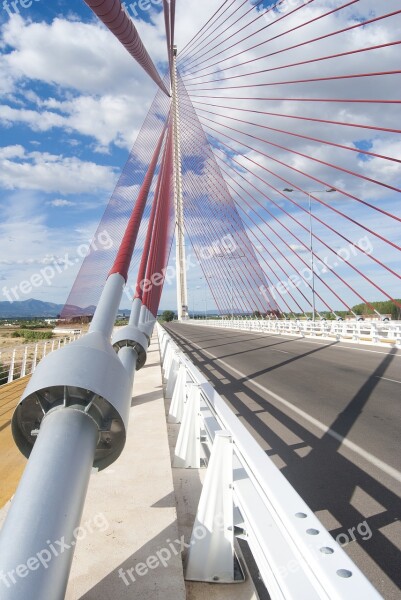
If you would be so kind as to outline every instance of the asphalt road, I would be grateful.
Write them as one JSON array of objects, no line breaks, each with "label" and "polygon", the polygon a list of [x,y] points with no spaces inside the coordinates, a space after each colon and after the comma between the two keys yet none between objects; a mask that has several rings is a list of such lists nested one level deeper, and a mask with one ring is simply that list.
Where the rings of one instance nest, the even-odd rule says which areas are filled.
[{"label": "asphalt road", "polygon": [[197,366],[201,369],[330,532],[341,544],[386,600],[401,600],[401,352],[385,348],[249,333],[193,325],[171,324],[166,328]]}]

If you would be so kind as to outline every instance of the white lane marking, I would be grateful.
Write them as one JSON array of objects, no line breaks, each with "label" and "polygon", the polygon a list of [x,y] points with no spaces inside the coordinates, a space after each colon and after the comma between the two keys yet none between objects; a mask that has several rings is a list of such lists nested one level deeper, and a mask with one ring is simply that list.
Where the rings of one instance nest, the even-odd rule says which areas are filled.
[{"label": "white lane marking", "polygon": [[390,379],[385,377],[375,376],[377,378],[382,379],[387,381],[396,383],[401,384],[401,381]]},{"label": "white lane marking", "polygon": [[205,353],[240,377],[244,379],[250,384],[267,394],[310,423],[325,434],[326,433],[363,458],[372,465],[376,467],[397,481],[401,483],[401,472],[381,460],[327,426],[307,413],[264,386],[248,377],[248,376],[217,357],[208,351],[203,349],[196,343],[180,334],[183,339],[198,347],[201,351]]},{"label": "white lane marking", "polygon": [[[273,334],[262,331],[263,332],[255,332],[240,330],[236,330],[224,327],[225,331],[234,332],[241,334],[254,335],[258,335],[262,334],[270,338],[275,339],[279,338],[295,342],[301,342],[307,344],[317,345],[326,347],[330,349],[356,350],[358,351],[372,353],[389,355],[389,352],[374,350],[367,349],[359,347],[353,347],[346,345],[342,345],[334,340],[331,343],[328,339],[327,343],[322,343],[297,336],[290,337],[277,334]],[[401,353],[391,355],[397,358],[401,358]],[[219,327],[214,329],[220,329]]]}]

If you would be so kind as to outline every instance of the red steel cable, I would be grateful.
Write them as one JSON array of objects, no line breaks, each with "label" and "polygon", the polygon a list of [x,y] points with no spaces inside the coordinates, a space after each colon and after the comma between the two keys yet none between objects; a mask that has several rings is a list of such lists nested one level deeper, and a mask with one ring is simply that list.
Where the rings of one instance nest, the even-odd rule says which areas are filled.
[{"label": "red steel cable", "polygon": [[[241,177],[247,184],[251,186],[278,209],[306,231],[309,230],[290,213],[260,190],[257,186],[247,179],[238,171],[228,163],[226,161],[224,164],[233,170],[237,176]],[[254,177],[258,179],[277,193],[279,194],[295,206],[307,214],[309,214],[308,210],[288,196],[283,192],[256,174],[252,172],[232,157],[229,159],[239,165],[241,169],[245,170]],[[354,245],[351,240],[314,214],[312,216],[315,220],[345,241],[351,245]],[[359,250],[380,266],[399,279],[401,279],[401,275],[383,263],[373,255],[362,249]],[[325,207],[332,208],[328,204],[323,201],[321,202]],[[219,148],[218,150],[226,156],[225,152]],[[266,208],[257,201],[263,210]],[[331,248],[329,249],[336,255],[338,254]]]},{"label": "red steel cable", "polygon": [[[207,35],[205,39],[198,43],[194,49],[189,57],[183,59],[184,62],[188,61],[193,62],[192,60],[193,56],[199,53],[205,47],[204,42],[209,39],[211,35],[221,27],[225,25],[227,29],[227,22],[229,18],[230,18],[248,2],[248,0],[243,0],[242,4],[234,10],[234,12],[227,16],[225,20],[216,27]],[[218,34],[212,41],[221,35],[222,34]],[[259,0],[258,3],[259,5],[262,0]],[[244,13],[241,18],[248,13]],[[225,13],[221,13],[220,17],[224,14]],[[208,41],[207,45],[212,42]],[[253,6],[251,10],[253,10]]]},{"label": "red steel cable", "polygon": [[[318,202],[349,221],[365,230],[384,242],[401,251],[401,247],[380,235],[380,234],[374,231],[342,212],[318,198],[312,195],[310,196]],[[299,187],[288,180],[280,176],[247,156],[243,155],[243,158],[254,164],[295,189],[305,194],[306,192]],[[218,139],[211,136],[212,138],[216,140],[218,144],[226,146],[231,152],[238,153],[235,149]],[[241,167],[250,172],[254,177],[258,176],[241,165]],[[398,220],[398,218],[388,213],[384,213]],[[372,207],[382,213],[382,209],[378,209],[377,207]],[[344,194],[345,193],[338,189],[337,190]],[[290,200],[286,195],[285,197]],[[324,183],[327,187],[329,186]]]},{"label": "red steel cable", "polygon": [[[190,63],[195,62],[192,59],[198,54],[207,46],[217,39],[219,39],[219,43],[221,44],[239,33],[253,23],[259,19],[265,16],[266,12],[268,12],[281,4],[287,0],[280,0],[267,11],[261,14],[257,17],[228,37],[223,40],[221,38],[222,33],[221,32],[211,40],[209,40],[207,44],[200,47],[200,49],[198,45],[196,52],[193,52],[189,58],[182,61],[185,63],[188,59]],[[234,22],[227,25],[227,19],[224,24],[226,28],[225,31],[233,27],[247,15],[259,6],[264,0],[258,0],[258,2],[251,7],[248,11],[244,13]],[[230,17],[234,15],[243,5],[247,3],[247,0],[243,4],[236,9],[230,16]],[[213,46],[215,47],[209,49],[206,54],[213,50],[217,46]],[[220,25],[215,31],[223,25]],[[315,0],[308,0],[313,1]]]},{"label": "red steel cable", "polygon": [[[252,138],[263,143],[302,157],[312,161],[356,177],[397,192],[401,192],[401,188],[398,188],[385,183],[355,172],[345,168],[311,156],[284,146],[269,141],[249,133],[237,129],[221,123],[217,123],[211,119],[202,116],[200,119],[208,121],[230,130]],[[250,147],[238,140],[234,140],[248,148]],[[257,151],[254,147],[250,150]],[[260,150],[260,154],[267,156],[263,153]],[[227,135],[221,132],[217,132],[223,135]]]},{"label": "red steel cable", "polygon": [[[347,265],[360,275],[373,286],[377,289],[396,305],[401,308],[401,304],[391,296],[353,265],[348,262]],[[271,217],[279,222],[281,226],[303,246],[308,249],[305,243],[301,240],[275,216],[266,207],[262,207]],[[338,278],[361,299],[366,302],[360,294],[355,290],[328,265],[326,265],[334,275]],[[315,238],[333,253],[336,254],[334,250],[318,236],[314,234]],[[249,192],[245,192],[260,206],[262,206]],[[314,256],[319,260],[320,260],[319,256],[314,252]],[[242,189],[245,189],[237,182],[235,183]],[[368,302],[367,304],[372,308],[373,308]],[[279,237],[277,232],[274,233]],[[304,260],[300,257],[299,257],[302,261]],[[268,223],[266,223],[269,227]]]},{"label": "red steel cable", "polygon": [[352,127],[377,131],[392,133],[401,134],[401,129],[397,129],[381,127],[371,125],[359,124],[351,122],[344,122],[325,119],[320,119],[295,115],[254,110],[254,109],[234,107],[229,107],[224,105],[195,101],[193,101],[193,104],[198,104],[204,106],[210,106],[215,108],[219,108],[237,111],[276,117],[305,121],[329,124],[348,127]]},{"label": "red steel cable", "polygon": [[[224,99],[235,100],[246,100],[265,101],[263,102],[272,101],[309,102],[328,103],[346,103],[379,104],[401,104],[401,100],[389,99],[353,99],[319,98],[301,98],[271,97],[235,97],[230,95],[230,96]],[[200,98],[217,99],[221,100],[222,96],[196,95],[191,95],[190,97],[193,102],[195,98]]]},{"label": "red steel cable", "polygon": [[170,96],[161,78],[140,37],[132,20],[127,14],[121,4],[121,0],[85,0],[85,2],[108,28],[117,38],[131,55],[142,67],[165,94]]},{"label": "red steel cable", "polygon": [[[202,37],[212,24],[208,25],[220,11],[229,0],[225,0],[221,6],[218,9],[199,31],[195,35],[184,47],[182,51],[180,52],[180,56],[184,56],[192,45],[194,44],[196,39],[200,36]],[[232,0],[230,6],[225,9],[222,14],[223,14],[234,4],[236,0]]]},{"label": "red steel cable", "polygon": [[[395,71],[376,72],[355,74],[341,75],[335,76],[314,78],[295,80],[291,80],[254,84],[235,86],[221,86],[217,87],[218,90],[245,89],[264,87],[305,83],[313,83],[326,81],[343,80],[358,78],[397,75],[401,74],[401,70],[393,70]],[[205,87],[206,88],[199,88],[199,91],[215,91],[216,87],[209,88]]]},{"label": "red steel cable", "polygon": [[[369,306],[374,311],[374,307],[364,299],[362,295],[358,292],[327,264],[325,265],[331,272],[359,298]],[[297,257],[301,261],[309,268],[311,268],[306,261],[300,256],[297,253],[267,222],[266,224],[275,234]],[[345,302],[323,279],[319,274],[315,273],[315,275],[329,290],[333,294],[346,306],[348,305]],[[267,211],[279,223],[301,244],[308,249],[308,247],[288,228],[271,213]],[[252,210],[256,212],[246,200],[237,191],[236,193],[240,199]],[[254,200],[256,199],[237,182],[235,183],[242,189]],[[394,301],[388,294],[381,290],[390,300]],[[314,251],[313,253],[314,257],[320,260]],[[328,306],[324,300],[319,296],[320,299]],[[379,289],[376,284],[372,284]],[[239,205],[243,211],[245,210]],[[321,241],[316,235],[315,237]],[[363,275],[360,271],[359,274]],[[365,277],[368,281],[370,280]]]},{"label": "red steel cable", "polygon": [[[346,27],[327,34],[322,35],[300,43],[267,54],[259,57],[253,58],[233,66],[225,68],[225,71],[260,60],[261,60],[301,47],[311,44],[315,42],[357,29],[357,28],[371,24],[396,15],[401,13],[401,10],[397,10],[362,22],[358,22],[357,24]],[[217,62],[192,72],[189,74],[194,74],[217,65],[223,62],[225,62],[256,48],[276,38],[271,38],[261,43],[236,53],[236,54],[221,59]]]},{"label": "red steel cable", "polygon": [[[249,260],[249,256],[246,256],[247,262],[250,265],[245,265],[245,261],[239,261],[239,266],[244,277],[241,276],[241,279],[245,284],[244,279],[245,278],[248,282],[248,286],[244,285],[246,286],[244,288],[249,295],[252,288],[249,278],[250,276],[256,288],[260,289],[257,279],[259,278],[259,284],[264,284],[263,280],[260,279],[254,267],[252,260]],[[227,214],[225,212],[227,222],[231,228],[234,234],[236,234],[241,239],[241,236],[238,232],[234,227]],[[246,241],[242,241],[242,242],[246,249],[250,252],[248,245],[252,245],[250,241],[244,230],[243,234]],[[212,225],[213,213],[209,208],[209,214],[210,222]],[[253,276],[251,270],[255,273],[256,278]],[[267,298],[264,299],[270,304]],[[223,177],[221,181],[225,183]],[[254,251],[253,245],[251,250]],[[237,269],[238,268],[238,264],[236,264]],[[250,270],[247,269],[250,267]],[[238,271],[235,272],[238,274]]]},{"label": "red steel cable", "polygon": [[401,163],[401,159],[379,154],[365,150],[339,144],[325,140],[288,131],[270,127],[262,124],[236,118],[229,115],[225,115],[204,109],[200,108],[198,110],[223,118],[232,120],[253,126],[295,137],[312,141],[326,145],[328,145],[363,155],[370,156],[398,163]]},{"label": "red steel cable", "polygon": [[[214,46],[204,53],[203,56],[207,55],[216,48],[221,46],[224,43],[260,19],[265,17],[267,13],[271,12],[274,9],[285,2],[287,0],[279,0],[279,1],[251,21],[246,25],[235,32],[228,37],[222,40],[220,36],[216,36],[212,41],[219,38],[219,43]],[[255,32],[234,44],[222,50],[218,53],[208,58],[212,58],[231,48],[252,36],[283,20],[287,17],[294,14],[299,10],[315,1],[316,0],[305,0],[305,2],[300,6],[289,12]],[[260,5],[262,0],[256,4],[246,13],[235,22],[227,26],[226,29],[232,27],[247,14],[259,5]],[[186,68],[194,62],[196,63],[198,59],[195,59],[182,66]],[[360,0],[351,0],[354,2],[358,2]],[[206,61],[201,61],[197,66]],[[199,54],[198,50],[195,54]],[[191,58],[193,58],[193,54]]]},{"label": "red steel cable", "polygon": [[[369,203],[337,187],[337,191],[350,198],[391,218],[400,222],[401,222],[401,218]],[[294,167],[260,151],[260,154],[285,167],[325,186],[330,187],[328,183],[302,171]],[[253,150],[253,148],[234,138],[213,128],[209,125],[206,125],[206,127],[217,133],[226,137],[237,143],[239,143],[248,149]],[[401,251],[401,247],[383,238],[378,234],[366,228],[366,230],[370,232],[395,248]],[[262,168],[264,168],[263,166],[245,156],[243,157],[253,162]],[[288,181],[278,176],[284,182]],[[350,220],[353,220],[349,217],[346,217]],[[220,139],[219,142],[224,144]]]},{"label": "red steel cable", "polygon": [[[242,79],[246,77],[272,72],[289,68],[311,64],[324,61],[362,53],[394,46],[401,44],[401,40],[367,47],[325,56],[288,64],[247,73],[225,77],[194,83],[190,83],[191,80],[205,77],[208,75],[200,75],[192,77],[183,75],[183,79],[185,82],[186,88],[214,82],[223,81],[240,78]],[[216,71],[215,74],[220,74],[220,71]]]},{"label": "red steel cable", "polygon": [[[296,31],[306,26],[322,19],[360,1],[361,0],[351,0],[345,4],[331,10],[308,21],[306,21],[283,32],[256,44],[253,46],[244,50],[245,53],[269,42],[276,40]],[[273,24],[275,24],[288,16],[288,15],[293,13],[307,5],[314,0],[309,0],[307,2],[291,12],[284,15],[275,21],[266,25],[262,28],[248,35],[230,46],[221,50],[217,53],[197,64],[196,67],[197,67],[222,54],[232,48],[238,45],[257,34],[262,32]],[[208,67],[204,67],[200,70],[216,65],[214,63]],[[228,59],[222,59],[223,61]]]},{"label": "red steel cable", "polygon": [[151,162],[140,190],[134,207],[127,225],[126,230],[113,266],[109,274],[110,275],[117,273],[123,276],[127,283],[128,272],[142,219],[155,172],[159,157],[165,133],[165,128],[160,137]]}]

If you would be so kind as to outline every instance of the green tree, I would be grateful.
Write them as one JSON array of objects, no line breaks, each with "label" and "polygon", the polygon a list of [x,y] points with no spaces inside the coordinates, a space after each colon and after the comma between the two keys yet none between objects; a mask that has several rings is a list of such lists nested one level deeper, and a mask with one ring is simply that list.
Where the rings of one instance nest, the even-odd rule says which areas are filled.
[{"label": "green tree", "polygon": [[162,320],[166,322],[170,322],[174,320],[175,316],[175,314],[173,311],[167,310],[163,312],[161,316]]}]

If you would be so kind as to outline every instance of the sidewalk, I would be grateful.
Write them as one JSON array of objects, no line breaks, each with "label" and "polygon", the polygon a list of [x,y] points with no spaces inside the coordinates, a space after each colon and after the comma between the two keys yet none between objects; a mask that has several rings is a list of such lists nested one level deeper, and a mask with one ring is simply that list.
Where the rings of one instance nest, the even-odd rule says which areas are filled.
[{"label": "sidewalk", "polygon": [[[177,518],[165,419],[158,344],[156,335],[152,340],[146,366],[136,374],[127,443],[121,457],[109,468],[91,477],[83,518],[81,524],[85,538],[77,544],[66,600],[120,600],[136,598],[143,600],[184,600],[186,596],[179,545],[175,543],[178,550],[178,556],[169,550],[169,543],[178,540]],[[165,566],[157,557],[158,550]]]},{"label": "sidewalk", "polygon": [[[103,472],[94,473],[91,477],[66,596],[66,600],[199,600],[255,600],[256,596],[250,578],[243,584],[225,585],[184,582],[182,560],[185,556],[183,541],[188,542],[195,517],[205,470],[171,469],[171,453],[174,449],[178,426],[166,426],[166,413],[169,401],[164,400],[158,341],[155,334],[150,345],[147,365],[136,376],[127,442],[124,451],[117,461]],[[4,519],[10,503],[0,510],[0,527]]]}]

